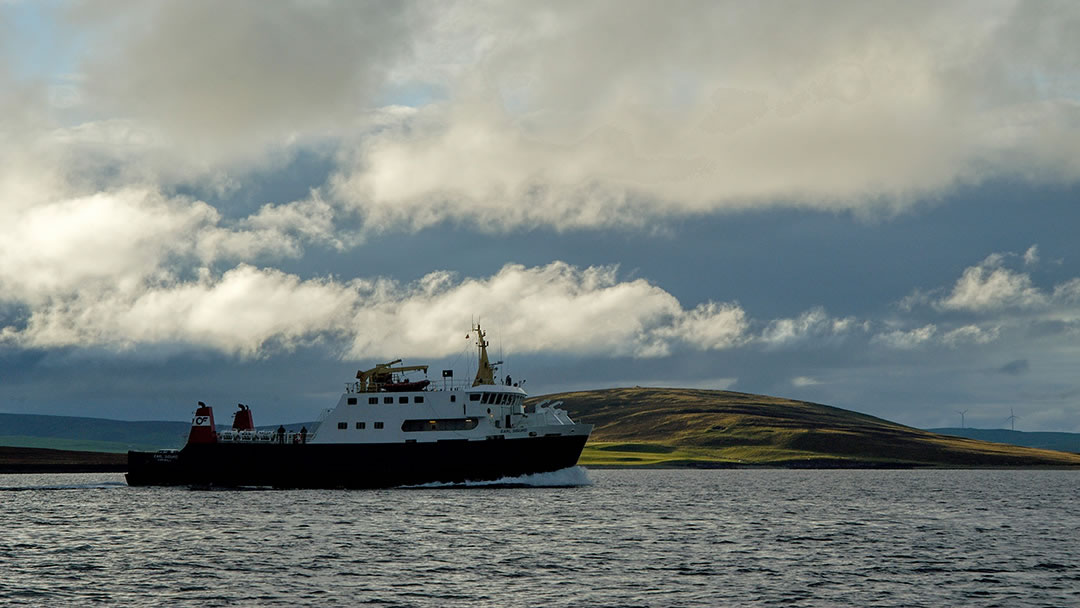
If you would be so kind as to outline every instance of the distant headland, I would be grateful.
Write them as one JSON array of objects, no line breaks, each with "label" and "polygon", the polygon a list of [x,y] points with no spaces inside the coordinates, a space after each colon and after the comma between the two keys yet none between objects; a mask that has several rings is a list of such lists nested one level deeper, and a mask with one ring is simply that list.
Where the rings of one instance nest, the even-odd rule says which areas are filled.
[{"label": "distant headland", "polygon": [[759,466],[801,468],[953,467],[1080,467],[1080,454],[1015,446],[933,433],[836,407],[781,398],[728,391],[637,387],[562,393],[535,397],[536,400],[559,400],[575,420],[596,425],[579,463],[586,466],[719,467]]},{"label": "distant headland", "polygon": [[[840,408],[789,399],[728,391],[637,387],[558,393],[530,398],[527,402],[559,401],[575,420],[596,425],[578,464],[593,467],[722,468],[735,467],[836,468],[981,467],[1080,467],[1080,454],[999,443],[922,430]],[[0,473],[125,471],[127,449],[181,448],[189,425],[181,422],[134,422],[32,415],[0,414],[0,420],[11,435],[0,436],[0,457]],[[1012,436],[986,432],[986,437]]]}]

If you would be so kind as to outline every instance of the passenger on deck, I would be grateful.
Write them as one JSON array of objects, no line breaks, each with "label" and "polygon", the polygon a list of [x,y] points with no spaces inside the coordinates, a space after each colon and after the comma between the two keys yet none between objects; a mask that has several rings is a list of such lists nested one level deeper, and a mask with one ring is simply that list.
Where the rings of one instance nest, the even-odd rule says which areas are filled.
[{"label": "passenger on deck", "polygon": [[282,424],[277,431],[278,438],[279,444],[285,444],[285,435],[286,431]]},{"label": "passenger on deck", "polygon": [[302,444],[306,444],[307,435],[307,431],[306,426],[303,426],[300,431],[300,440]]}]

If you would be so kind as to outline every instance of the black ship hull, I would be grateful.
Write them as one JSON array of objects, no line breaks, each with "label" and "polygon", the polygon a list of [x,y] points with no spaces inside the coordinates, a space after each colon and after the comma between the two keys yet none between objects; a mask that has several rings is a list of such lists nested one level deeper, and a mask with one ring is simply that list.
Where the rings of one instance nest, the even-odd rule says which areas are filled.
[{"label": "black ship hull", "polygon": [[462,483],[468,481],[488,481],[559,470],[575,465],[587,439],[587,435],[475,441],[456,440],[421,443],[321,444],[210,443],[193,443],[178,452],[129,452],[127,481],[130,486],[185,485],[223,487],[259,486],[281,488],[376,488],[438,483]]}]

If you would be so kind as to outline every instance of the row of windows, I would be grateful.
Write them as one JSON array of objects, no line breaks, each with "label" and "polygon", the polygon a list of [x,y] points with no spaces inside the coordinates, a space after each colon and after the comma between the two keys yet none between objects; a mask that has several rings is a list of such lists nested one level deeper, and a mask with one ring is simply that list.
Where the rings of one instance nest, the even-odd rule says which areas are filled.
[{"label": "row of windows", "polygon": [[481,401],[482,404],[501,405],[515,405],[520,404],[521,396],[510,393],[488,393],[474,393],[470,394],[470,401]]},{"label": "row of windows", "polygon": [[[479,401],[483,404],[498,405],[517,405],[521,403],[522,399],[521,395],[517,395],[510,393],[472,393],[469,395],[470,401]],[[397,404],[406,404],[410,403],[410,397],[406,396],[400,396],[396,398]],[[385,396],[381,398],[383,404],[394,404],[396,399],[392,396]],[[380,397],[368,397],[368,405],[376,405],[380,403]],[[414,396],[411,401],[418,404],[426,402],[424,396]],[[347,397],[347,405],[358,405],[358,397]],[[450,395],[450,402],[456,402],[456,395]]]},{"label": "row of windows", "polygon": [[[410,398],[407,396],[401,396],[397,398],[397,403],[402,404],[406,404],[410,402]],[[393,404],[395,401],[394,397],[390,396],[382,397],[382,402],[385,404]],[[357,397],[347,397],[347,405],[357,405],[358,401]],[[375,405],[379,403],[379,397],[368,397],[368,405]],[[414,396],[412,402],[417,404],[422,403],[425,401],[423,396]],[[456,396],[452,395],[451,398],[451,402],[456,401]]]},{"label": "row of windows", "polygon": [[[483,404],[498,405],[517,405],[521,403],[522,399],[521,395],[517,395],[510,393],[472,393],[469,395],[470,401],[479,401]],[[385,396],[381,398],[383,404],[394,404],[396,398],[392,396]],[[410,403],[410,397],[406,396],[399,396],[396,400],[397,404],[406,404]],[[368,405],[377,405],[380,401],[380,397],[368,397]],[[418,404],[426,402],[424,396],[414,396],[411,401]],[[358,405],[358,397],[347,397],[347,405]],[[456,395],[450,395],[450,402],[456,402]]]},{"label": "row of windows", "polygon": [[[406,420],[402,423],[402,431],[408,432],[427,431],[455,431],[472,430],[478,426],[478,418],[454,418],[452,419]],[[366,429],[366,422],[359,421],[354,423],[356,429],[361,430]],[[347,430],[349,422],[338,422],[338,430]],[[373,423],[373,429],[384,429],[384,423],[380,421]]]},{"label": "row of windows", "polygon": [[[366,428],[366,422],[355,422],[355,429],[361,430]],[[384,429],[384,423],[380,421],[373,423],[373,429]],[[346,430],[348,427],[348,422],[338,422],[338,430]]]}]

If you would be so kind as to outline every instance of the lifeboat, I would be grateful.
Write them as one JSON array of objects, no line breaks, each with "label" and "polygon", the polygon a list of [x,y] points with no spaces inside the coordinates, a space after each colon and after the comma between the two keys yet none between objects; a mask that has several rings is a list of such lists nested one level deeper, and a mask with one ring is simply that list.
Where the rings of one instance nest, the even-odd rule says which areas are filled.
[{"label": "lifeboat", "polygon": [[430,380],[424,379],[425,380],[413,381],[408,381],[384,384],[383,389],[388,392],[397,392],[420,391],[427,387],[430,383]]}]

